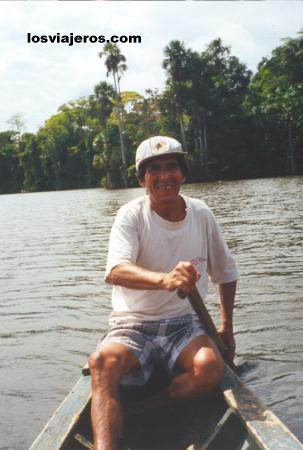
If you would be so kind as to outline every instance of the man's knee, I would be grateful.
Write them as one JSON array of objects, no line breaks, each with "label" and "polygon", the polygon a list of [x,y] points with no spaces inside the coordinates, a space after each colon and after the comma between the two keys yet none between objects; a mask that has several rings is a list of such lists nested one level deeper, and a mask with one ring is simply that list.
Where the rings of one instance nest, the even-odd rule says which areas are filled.
[{"label": "man's knee", "polygon": [[123,372],[123,357],[118,354],[107,352],[102,350],[98,350],[93,353],[89,356],[88,362],[91,373],[99,372],[102,377],[107,377],[111,378],[111,377],[119,379]]},{"label": "man's knee", "polygon": [[201,387],[201,390],[205,391],[205,385],[210,390],[218,386],[221,382],[223,378],[224,374],[224,361],[220,358],[210,357],[207,355],[198,355],[194,359],[194,376],[197,388]]},{"label": "man's knee", "polygon": [[88,359],[88,364],[91,371],[101,369],[103,365],[103,356],[102,352],[98,351],[96,351],[90,355]]}]

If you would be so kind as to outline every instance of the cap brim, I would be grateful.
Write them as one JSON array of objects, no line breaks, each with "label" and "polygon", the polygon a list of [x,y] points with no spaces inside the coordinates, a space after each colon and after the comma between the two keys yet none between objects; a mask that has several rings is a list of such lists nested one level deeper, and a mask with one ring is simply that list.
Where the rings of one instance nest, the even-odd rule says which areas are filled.
[{"label": "cap brim", "polygon": [[174,152],[170,152],[159,154],[153,155],[146,158],[139,163],[136,169],[137,169],[138,172],[140,167],[141,166],[147,162],[148,162],[153,159],[159,158],[167,156],[180,156],[180,155],[184,156],[188,154],[188,152],[180,151],[176,151]]}]

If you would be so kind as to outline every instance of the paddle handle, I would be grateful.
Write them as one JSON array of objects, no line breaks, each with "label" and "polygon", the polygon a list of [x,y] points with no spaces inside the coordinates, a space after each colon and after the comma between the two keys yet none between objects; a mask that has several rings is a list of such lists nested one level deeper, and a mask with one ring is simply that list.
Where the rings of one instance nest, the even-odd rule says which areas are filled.
[{"label": "paddle handle", "polygon": [[206,332],[213,340],[217,346],[223,358],[230,368],[236,371],[236,367],[232,361],[227,358],[227,348],[217,330],[209,313],[197,288],[195,287],[191,293],[188,296],[189,301],[196,314],[204,328]]}]

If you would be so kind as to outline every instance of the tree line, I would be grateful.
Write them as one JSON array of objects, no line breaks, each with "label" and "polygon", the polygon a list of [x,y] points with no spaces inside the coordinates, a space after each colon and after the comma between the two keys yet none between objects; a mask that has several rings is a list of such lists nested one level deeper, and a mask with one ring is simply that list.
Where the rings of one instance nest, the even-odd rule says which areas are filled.
[{"label": "tree line", "polygon": [[9,121],[9,130],[0,133],[0,193],[25,192],[96,187],[116,188],[137,186],[134,159],[135,150],[141,141],[153,135],[168,135],[179,139],[188,153],[190,172],[189,181],[199,182],[209,180],[236,179],[293,175],[303,172],[303,37],[301,31],[295,39],[288,38],[267,57],[263,58],[254,74],[225,46],[220,38],[212,40],[201,53],[187,48],[184,43],[176,40],[170,42],[164,49],[162,67],[166,75],[166,83],[163,91],[146,89],[144,96],[132,91],[121,91],[120,84],[127,71],[126,59],[116,44],[106,44],[98,56],[103,59],[107,69],[107,76],[114,81],[103,80],[95,86],[91,95],[70,102],[61,106],[36,133],[25,133],[22,114],[15,114]]}]

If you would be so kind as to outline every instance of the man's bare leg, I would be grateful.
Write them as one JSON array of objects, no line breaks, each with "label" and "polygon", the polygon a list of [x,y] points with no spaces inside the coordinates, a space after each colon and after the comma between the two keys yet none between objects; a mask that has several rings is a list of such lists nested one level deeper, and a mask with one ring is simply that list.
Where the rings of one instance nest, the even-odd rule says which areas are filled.
[{"label": "man's bare leg", "polygon": [[176,364],[185,371],[174,378],[169,388],[170,395],[174,399],[179,400],[192,398],[198,395],[203,395],[208,393],[216,387],[217,387],[223,378],[224,372],[224,362],[217,348],[212,339],[207,336],[199,336],[186,346],[178,357]]},{"label": "man's bare leg", "polygon": [[119,384],[122,377],[125,373],[139,365],[138,359],[122,344],[106,343],[89,357],[89,364],[91,376],[92,392],[92,400],[91,413],[94,438],[94,450],[117,450],[122,430],[123,419],[119,395]]},{"label": "man's bare leg", "polygon": [[186,346],[179,356],[176,363],[184,370],[181,374],[176,376],[168,387],[146,400],[136,402],[130,406],[129,412],[140,413],[140,409],[153,408],[160,408],[164,406],[176,405],[183,401],[202,396],[210,392],[219,385],[223,377],[224,371],[224,362],[214,342],[207,336],[201,336],[196,338]]}]

